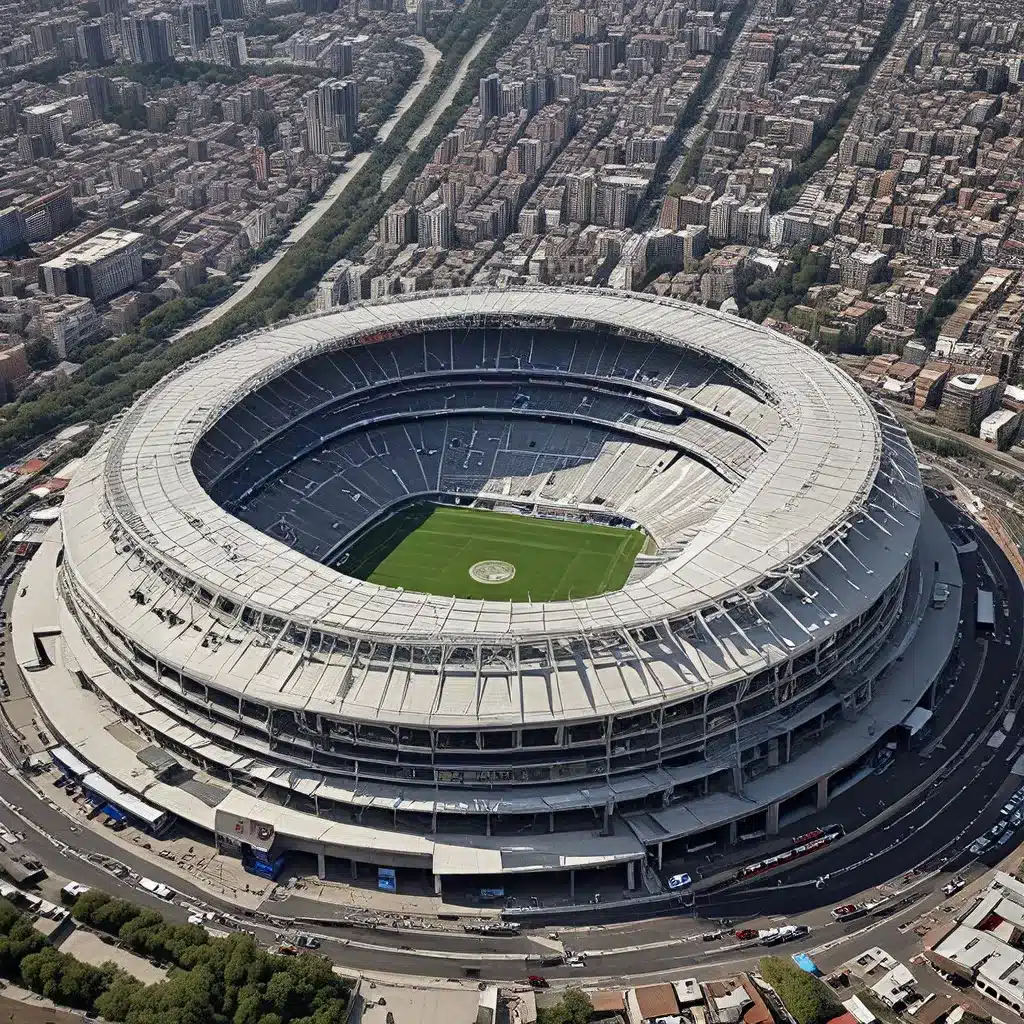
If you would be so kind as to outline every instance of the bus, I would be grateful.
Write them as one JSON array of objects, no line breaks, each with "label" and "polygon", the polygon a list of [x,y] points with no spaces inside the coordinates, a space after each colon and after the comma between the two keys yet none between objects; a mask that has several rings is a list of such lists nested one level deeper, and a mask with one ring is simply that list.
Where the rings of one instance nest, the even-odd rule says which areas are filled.
[{"label": "bus", "polygon": [[797,838],[793,846],[775,855],[742,867],[736,872],[736,878],[741,881],[766,871],[787,866],[792,862],[834,843],[846,835],[842,825],[836,824],[817,829]]},{"label": "bus", "polygon": [[976,623],[978,631],[992,631],[995,626],[994,601],[992,592],[978,589],[977,594],[977,604]]}]

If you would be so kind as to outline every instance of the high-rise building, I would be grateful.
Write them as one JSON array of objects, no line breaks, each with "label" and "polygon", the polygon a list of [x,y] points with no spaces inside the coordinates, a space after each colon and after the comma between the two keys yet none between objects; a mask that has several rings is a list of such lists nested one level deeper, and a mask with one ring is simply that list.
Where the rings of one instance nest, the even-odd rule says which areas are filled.
[{"label": "high-rise building", "polygon": [[321,280],[318,286],[315,302],[315,308],[317,312],[322,312],[346,303],[349,298],[349,291],[350,269],[353,265],[351,260],[343,259],[332,266]]},{"label": "high-rise building", "polygon": [[453,217],[450,209],[444,202],[429,208],[419,208],[417,216],[417,238],[421,246],[447,249],[451,247],[453,239]]},{"label": "high-rise building", "polygon": [[494,73],[480,79],[479,86],[479,99],[481,116],[484,123],[500,113],[502,93],[500,76]]},{"label": "high-rise building", "polygon": [[594,218],[595,173],[593,168],[587,168],[577,173],[570,173],[566,177],[567,220],[571,223],[576,223],[584,225],[591,223]]},{"label": "high-rise building", "polygon": [[139,64],[158,63],[172,60],[176,51],[176,35],[173,15],[165,13],[159,13],[154,15],[132,16],[122,17],[121,28],[124,51],[130,62]]},{"label": "high-rise building", "polygon": [[181,6],[181,18],[192,57],[198,59],[203,44],[210,38],[211,32],[210,10],[205,0],[190,0]]},{"label": "high-rise building", "polygon": [[18,207],[10,206],[4,209],[0,209],[0,254],[16,247],[25,241],[25,225],[23,213]]},{"label": "high-rise building", "polygon": [[378,229],[380,240],[383,244],[403,246],[414,240],[417,221],[414,210],[404,199],[400,199],[385,211],[379,222]]},{"label": "high-rise building", "polygon": [[141,246],[143,234],[110,228],[39,266],[39,284],[43,290],[52,295],[73,294],[85,296],[96,302],[101,302],[127,289],[143,278]]},{"label": "high-rise building", "polygon": [[417,0],[416,9],[416,34],[422,37],[426,35],[428,12],[427,0]]},{"label": "high-rise building", "polygon": [[69,96],[87,96],[94,112],[99,116],[108,110],[112,102],[112,96],[109,78],[104,75],[82,71],[72,73],[59,79],[61,84]]},{"label": "high-rise building", "polygon": [[521,79],[501,84],[500,103],[500,109],[499,113],[503,116],[509,113],[517,113],[525,108],[525,84]]},{"label": "high-rise building", "polygon": [[711,203],[709,217],[709,234],[712,240],[719,242],[728,242],[732,233],[735,214],[740,205],[740,201],[734,196],[730,194],[726,194],[717,198]]},{"label": "high-rise building", "polygon": [[206,44],[206,51],[213,63],[226,66],[240,67],[248,62],[248,53],[246,39],[243,32],[228,32],[221,28],[213,28],[209,39]]},{"label": "high-rise building", "polygon": [[251,150],[251,161],[256,181],[261,184],[268,180],[269,172],[269,156],[266,148],[260,145],[254,145]]},{"label": "high-rise building", "polygon": [[102,21],[98,19],[93,19],[76,26],[76,42],[77,54],[80,61],[94,67],[100,66],[109,62],[113,56],[113,50],[105,27]]},{"label": "high-rise building", "polygon": [[341,76],[349,76],[352,72],[352,43],[341,40],[334,40],[325,47],[315,58],[317,63],[329,69],[333,74]]},{"label": "high-rise building", "polygon": [[358,122],[359,100],[358,84],[354,79],[332,80],[323,81],[317,88],[305,94],[308,145],[311,152],[326,155],[336,151],[351,143]]},{"label": "high-rise building", "polygon": [[25,237],[27,242],[38,242],[53,238],[62,231],[67,231],[75,219],[75,209],[72,199],[72,185],[61,185],[22,207],[22,212],[25,216]]}]

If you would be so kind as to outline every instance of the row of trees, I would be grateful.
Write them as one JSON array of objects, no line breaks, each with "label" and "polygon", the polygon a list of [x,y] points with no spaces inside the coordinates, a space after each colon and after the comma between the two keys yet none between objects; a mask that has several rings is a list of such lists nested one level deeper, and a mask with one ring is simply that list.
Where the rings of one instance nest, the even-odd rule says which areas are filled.
[{"label": "row of trees", "polygon": [[88,1011],[94,1009],[97,1001],[108,988],[121,977],[121,972],[112,963],[97,968],[62,953],[48,944],[44,936],[33,927],[29,919],[6,900],[0,898],[0,976],[20,982],[33,991],[60,1004]]},{"label": "row of trees", "polygon": [[846,101],[836,111],[830,126],[816,127],[812,151],[793,168],[787,178],[786,187],[772,196],[772,213],[786,210],[795,203],[805,182],[835,155],[867,86],[901,28],[909,7],[908,0],[895,0],[890,8],[885,22],[869,58],[860,68]]},{"label": "row of trees", "polygon": [[247,934],[212,939],[202,927],[169,923],[158,913],[93,889],[78,899],[71,910],[76,920],[118,940],[122,946],[169,969],[167,980],[147,986],[111,963],[95,968],[51,947],[10,903],[0,902],[0,974],[22,980],[29,988],[59,1003],[95,1012],[109,1021],[144,1024],[344,1024],[349,998],[349,984],[333,973],[329,960],[315,956],[286,958],[265,953]]},{"label": "row of trees", "polygon": [[168,89],[176,85],[192,82],[207,85],[213,84],[236,85],[246,80],[253,68],[238,68],[195,61],[171,60],[147,64],[122,63],[102,69],[99,73],[128,78],[152,89]]},{"label": "row of trees", "polygon": [[[743,0],[730,13],[724,36],[717,47],[703,73],[697,87],[688,100],[676,132],[676,141],[665,152],[673,159],[682,135],[693,125],[707,99],[727,66],[732,47],[748,15],[749,0]],[[691,180],[696,178],[709,134],[715,125],[716,114],[713,108],[706,112],[704,129],[687,153],[674,180],[667,191],[670,196],[682,195],[688,190]]]},{"label": "row of trees", "polygon": [[369,54],[382,65],[392,68],[392,75],[387,84],[372,91],[366,88],[361,89],[361,110],[360,121],[356,133],[354,148],[359,151],[372,147],[377,133],[416,79],[423,67],[424,59],[422,51],[409,44],[382,39],[370,44]]},{"label": "row of trees", "polygon": [[160,914],[92,889],[77,900],[71,912],[78,921],[117,939],[123,947],[170,969],[166,980],[147,986],[111,962],[95,967],[53,947],[11,903],[0,898],[0,974],[59,1004],[98,1014],[109,1021],[147,1024],[345,1024],[349,998],[349,983],[335,974],[328,959],[316,956],[284,957],[270,955],[245,934],[213,939],[201,926],[169,924]]},{"label": "row of trees", "polygon": [[[0,425],[0,461],[7,461],[45,433],[84,420],[105,421],[172,370],[230,338],[305,310],[318,280],[340,257],[358,254],[374,224],[420,170],[476,92],[477,81],[526,24],[540,0],[477,0],[454,16],[451,42],[429,83],[383,145],[378,145],[361,171],[315,227],[296,243],[255,291],[212,325],[168,346],[167,313],[156,324],[147,317],[136,331],[94,347],[80,372],[65,384],[36,398],[15,403]],[[408,140],[454,78],[460,63],[477,38],[494,23],[488,44],[482,48],[453,101],[416,152],[408,157],[396,182],[385,192],[380,191],[383,172],[403,153]]]}]

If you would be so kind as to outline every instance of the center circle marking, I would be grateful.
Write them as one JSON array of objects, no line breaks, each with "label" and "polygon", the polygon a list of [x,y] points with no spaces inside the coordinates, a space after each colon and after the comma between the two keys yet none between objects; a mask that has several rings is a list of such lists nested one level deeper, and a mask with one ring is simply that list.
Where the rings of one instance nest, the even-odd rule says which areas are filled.
[{"label": "center circle marking", "polygon": [[486,584],[500,584],[505,583],[513,579],[516,573],[515,566],[508,562],[500,560],[486,560],[475,563],[469,570],[469,574],[475,581]]}]

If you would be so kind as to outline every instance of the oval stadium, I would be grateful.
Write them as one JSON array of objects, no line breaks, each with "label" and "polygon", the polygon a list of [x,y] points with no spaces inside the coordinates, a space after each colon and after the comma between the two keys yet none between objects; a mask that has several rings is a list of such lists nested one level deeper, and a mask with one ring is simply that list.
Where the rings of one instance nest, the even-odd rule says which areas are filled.
[{"label": "oval stadium", "polygon": [[333,875],[396,867],[413,886],[509,885],[544,872],[573,893],[588,872],[614,872],[625,890],[656,892],[670,866],[688,866],[698,852],[769,834],[801,815],[826,820],[828,800],[883,764],[889,747],[925,715],[954,640],[959,604],[955,552],[925,499],[915,457],[903,430],[843,373],[807,347],[753,323],[647,295],[553,288],[418,294],[292,320],[227,344],[163,379],[107,430],[75,476],[51,543],[26,568],[27,597],[15,605],[16,653],[61,753],[134,799],[155,830],[180,819],[258,872]]}]

